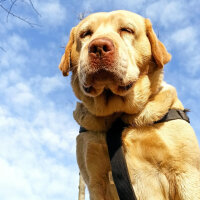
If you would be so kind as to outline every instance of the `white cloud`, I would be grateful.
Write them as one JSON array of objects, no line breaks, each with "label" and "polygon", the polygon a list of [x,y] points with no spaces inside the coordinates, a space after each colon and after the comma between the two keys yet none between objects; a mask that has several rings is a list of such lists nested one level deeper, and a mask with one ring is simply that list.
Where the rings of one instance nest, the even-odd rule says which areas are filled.
[{"label": "white cloud", "polygon": [[[75,148],[76,144],[75,139],[78,132],[78,125],[72,120],[72,109],[71,105],[60,106],[55,103],[55,97],[47,96],[54,92],[58,93],[60,98],[65,98],[61,91],[66,88],[67,84],[63,84],[63,79],[60,73],[60,78],[55,74],[51,75],[47,75],[34,72],[35,65],[34,61],[41,63],[46,69],[52,60],[58,57],[58,53],[54,51],[55,45],[49,44],[49,53],[46,53],[45,47],[40,49],[39,54],[37,50],[25,39],[17,34],[9,35],[4,41],[6,48],[6,52],[0,55],[1,62],[0,89],[0,93],[1,97],[0,102],[0,199],[13,200],[46,200],[52,199],[56,200],[77,198],[78,192],[78,168],[76,163]],[[27,75],[31,70],[31,76]],[[46,60],[42,64],[42,59]]]},{"label": "white cloud", "polygon": [[[0,107],[0,135],[1,139],[0,152],[0,199],[12,199],[15,195],[16,199],[24,200],[27,199],[39,199],[43,200],[48,199],[67,199],[65,198],[75,199],[77,195],[78,177],[78,171],[75,159],[75,138],[77,134],[77,125],[70,119],[66,111],[53,110],[57,108],[46,106],[42,107],[38,107],[36,117],[32,112],[32,119],[27,119],[22,117],[16,116],[5,107]],[[21,87],[25,90],[28,90],[23,86]],[[8,192],[12,189],[12,193]]]},{"label": "white cloud", "polygon": [[[71,185],[76,185],[78,181],[78,174],[77,169],[72,169],[69,165],[69,167],[64,166],[58,162],[50,160],[41,160],[38,156],[38,158],[21,161],[21,163],[15,163],[14,159],[12,164],[0,158],[0,189],[0,198],[4,200],[4,199],[9,200],[9,199],[22,200],[30,199],[31,200],[46,200],[51,198],[56,200],[65,199],[75,199],[78,195],[78,188],[72,189]],[[33,165],[27,166],[24,162],[29,162]]]},{"label": "white cloud", "polygon": [[[200,49],[198,46],[196,51],[194,49],[193,53],[195,51],[195,54],[190,58],[192,59],[187,60],[186,64],[187,68],[187,72],[191,73],[189,74],[193,76],[199,77],[200,69],[200,56],[198,52],[200,51]],[[199,86],[198,84],[197,89]],[[189,54],[188,58],[190,56]]]},{"label": "white cloud", "polygon": [[[15,64],[15,68],[25,64],[27,60],[27,56],[21,53],[23,51],[28,52],[29,50],[29,46],[26,40],[26,39],[23,38],[16,34],[10,34],[12,35],[7,35],[7,37],[2,43],[2,45],[6,51],[6,52],[0,54],[0,62],[1,68],[8,67],[14,67]],[[6,37],[2,37],[2,41],[4,38]]]},{"label": "white cloud", "polygon": [[198,33],[196,26],[190,26],[192,25],[185,27],[177,30],[173,32],[173,34],[169,37],[167,42],[171,49],[176,48],[178,51],[177,55],[178,54],[181,58],[180,63],[184,68],[187,73],[191,76],[196,76],[200,71],[200,59],[199,50],[200,52],[199,41],[200,41],[197,33]]},{"label": "white cloud", "polygon": [[67,19],[67,14],[64,6],[62,5],[61,5],[60,1],[56,0],[56,1],[49,0],[51,1],[41,2],[43,1],[37,1],[37,7],[41,16],[41,20],[43,25],[48,25],[54,27],[58,26],[62,24],[65,24],[65,22]]},{"label": "white cloud", "polygon": [[19,70],[15,69],[8,69],[6,72],[6,74],[2,73],[0,75],[0,80],[1,82],[0,87],[0,91],[2,91],[6,88],[7,88],[9,84],[15,84],[15,83],[20,81],[21,80],[21,76]]},{"label": "white cloud", "polygon": [[165,8],[164,8],[162,13],[160,17],[161,17],[161,21],[162,25],[166,26],[171,25],[173,25],[175,23],[180,22],[184,20],[186,20],[187,17],[186,16],[183,8],[181,3],[177,2],[173,1],[175,2],[168,2],[165,4],[164,5]]},{"label": "white cloud", "polygon": [[147,6],[146,11],[146,15],[154,22],[159,22],[160,25],[164,27],[169,27],[179,22],[184,23],[187,21],[187,14],[184,8],[182,3],[178,1],[168,2],[169,1],[159,0],[161,1],[157,1]]},{"label": "white cloud", "polygon": [[64,88],[63,82],[61,80],[62,77],[60,76],[55,76],[53,77],[43,77],[40,82],[39,84],[40,84],[41,89],[42,93],[46,94],[56,90],[56,89],[61,88],[59,89]]},{"label": "white cloud", "polygon": [[27,41],[23,38],[16,34],[14,34],[10,36],[7,41],[7,45],[8,45],[7,47],[15,51],[19,51],[24,50],[22,51],[26,50],[25,51],[29,50],[29,47]]},{"label": "white cloud", "polygon": [[29,87],[23,83],[17,83],[16,85],[8,87],[5,92],[6,96],[10,99],[7,101],[10,101],[17,106],[29,106],[33,101],[37,101],[36,100]]},{"label": "white cloud", "polygon": [[31,190],[31,185],[29,184],[27,184],[27,182],[25,178],[21,172],[21,170],[15,167],[10,165],[8,162],[3,159],[0,158],[0,178],[1,176],[0,183],[0,189],[1,187],[0,193],[0,197],[3,199],[11,199],[9,198],[17,199],[17,200],[21,198],[22,199],[26,199],[24,198],[29,197],[33,195],[31,194],[30,196]]},{"label": "white cloud", "polygon": [[145,5],[146,0],[128,0],[124,1],[118,0],[111,1],[105,0],[100,1],[96,0],[84,0],[86,1],[82,1],[82,3],[81,7],[80,12],[85,11],[91,13],[89,12],[93,12],[97,10],[103,11],[114,10],[123,10],[127,9],[128,10],[132,9],[136,12],[140,9]]},{"label": "white cloud", "polygon": [[[172,34],[171,38],[173,41],[174,42],[181,47],[182,45],[188,45],[193,44],[193,43],[196,39],[196,31],[193,26],[189,26],[184,28],[183,28],[176,31]],[[186,46],[187,49],[188,46]]]}]

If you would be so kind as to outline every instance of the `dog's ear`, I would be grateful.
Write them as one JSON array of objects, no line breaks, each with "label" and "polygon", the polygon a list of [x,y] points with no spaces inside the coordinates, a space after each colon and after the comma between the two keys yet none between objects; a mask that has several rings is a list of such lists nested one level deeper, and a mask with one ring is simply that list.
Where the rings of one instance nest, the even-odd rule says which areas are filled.
[{"label": "dog's ear", "polygon": [[164,45],[157,37],[154,31],[153,30],[152,25],[149,19],[145,19],[146,31],[146,33],[151,45],[151,49],[153,57],[156,63],[159,68],[163,68],[164,64],[168,63],[171,60],[171,56],[167,51]]},{"label": "dog's ear", "polygon": [[71,29],[69,40],[67,46],[66,44],[65,52],[62,57],[61,60],[60,65],[59,63],[59,68],[62,72],[64,77],[65,76],[68,76],[70,69],[71,65],[70,67],[71,63],[71,52],[74,41],[75,28],[76,27],[72,28],[72,31]]}]

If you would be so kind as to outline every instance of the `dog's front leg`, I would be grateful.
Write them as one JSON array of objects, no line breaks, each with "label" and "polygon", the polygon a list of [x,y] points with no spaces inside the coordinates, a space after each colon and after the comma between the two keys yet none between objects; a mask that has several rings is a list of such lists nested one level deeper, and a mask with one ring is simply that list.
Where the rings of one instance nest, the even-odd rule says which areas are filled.
[{"label": "dog's front leg", "polygon": [[176,180],[177,192],[180,200],[200,200],[200,171],[195,168],[191,166],[190,166],[187,171],[184,172],[176,176]]},{"label": "dog's front leg", "polygon": [[109,177],[108,175],[110,170],[111,170],[108,152],[104,134],[99,132],[96,133],[89,131],[81,133],[80,133],[77,138],[77,159],[80,170],[86,184],[87,184],[90,195],[90,199],[93,200],[118,200],[115,186],[112,184],[110,184]]}]

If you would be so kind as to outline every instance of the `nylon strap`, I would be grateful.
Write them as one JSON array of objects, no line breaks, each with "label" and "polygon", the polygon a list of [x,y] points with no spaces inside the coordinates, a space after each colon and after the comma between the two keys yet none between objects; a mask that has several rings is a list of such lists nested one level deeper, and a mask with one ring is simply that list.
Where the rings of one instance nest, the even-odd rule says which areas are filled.
[{"label": "nylon strap", "polygon": [[116,187],[117,189],[118,195],[120,200],[136,200],[135,192],[134,192],[130,179],[126,162],[123,151],[121,136],[124,128],[128,126],[120,119],[117,119],[113,124],[111,128],[108,130],[106,139],[107,141],[108,150],[109,154],[112,172],[113,179]]},{"label": "nylon strap", "polygon": [[[121,140],[123,129],[129,125],[125,124],[120,118],[113,123],[111,128],[109,129],[107,133],[106,138],[108,149],[111,166],[113,179],[116,187],[117,189],[118,195],[120,200],[137,200],[129,175],[127,166],[126,161],[124,155],[122,144],[122,138]],[[155,124],[165,122],[172,120],[181,119],[187,121],[189,124],[189,119],[187,115],[188,110],[178,110],[172,109],[160,120],[153,123]],[[85,128],[81,127],[79,133],[87,131]]]},{"label": "nylon strap", "polygon": [[189,124],[190,122],[188,115],[187,117],[187,112],[188,112],[190,111],[186,109],[184,110],[179,110],[171,109],[163,118],[155,122],[154,123],[154,124],[158,123],[165,122],[172,120],[181,119],[187,121]]}]

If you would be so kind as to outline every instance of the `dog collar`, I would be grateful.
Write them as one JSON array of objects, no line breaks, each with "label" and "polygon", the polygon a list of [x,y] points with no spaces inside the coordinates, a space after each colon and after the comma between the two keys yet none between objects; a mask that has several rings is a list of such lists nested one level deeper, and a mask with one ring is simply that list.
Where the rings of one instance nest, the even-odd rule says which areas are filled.
[{"label": "dog collar", "polygon": [[[164,117],[159,120],[154,122],[154,124],[165,122],[173,120],[180,119],[187,121],[189,124],[190,122],[188,115],[187,117],[187,112],[189,112],[189,110],[188,109],[180,110],[174,109],[170,109],[165,115]],[[88,130],[81,126],[80,125],[79,133],[85,132],[88,131]],[[124,123],[124,128],[130,126],[129,124]]]}]

